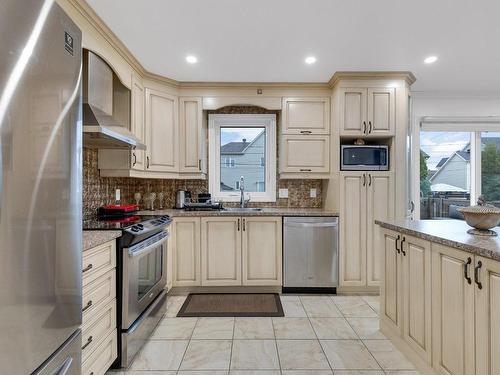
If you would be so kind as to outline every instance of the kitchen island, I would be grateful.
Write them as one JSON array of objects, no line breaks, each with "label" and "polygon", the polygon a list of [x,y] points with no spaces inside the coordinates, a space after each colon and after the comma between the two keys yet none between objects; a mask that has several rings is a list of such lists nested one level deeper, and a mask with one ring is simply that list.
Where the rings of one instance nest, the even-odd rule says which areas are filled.
[{"label": "kitchen island", "polygon": [[[382,269],[380,329],[401,351],[405,353],[424,374],[465,374],[488,375],[500,374],[500,325],[497,318],[500,314],[500,237],[486,237],[467,234],[469,227],[463,220],[397,220],[393,221],[376,221],[380,228],[379,245],[382,256]],[[495,231],[500,234],[498,226]]]}]

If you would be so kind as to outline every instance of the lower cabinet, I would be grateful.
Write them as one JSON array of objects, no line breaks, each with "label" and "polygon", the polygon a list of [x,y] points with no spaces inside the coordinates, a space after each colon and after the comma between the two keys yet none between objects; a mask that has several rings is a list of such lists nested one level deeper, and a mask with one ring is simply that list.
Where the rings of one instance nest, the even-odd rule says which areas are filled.
[{"label": "lower cabinet", "polygon": [[381,289],[381,330],[390,337],[397,336],[405,343],[400,349],[411,357],[417,358],[421,367],[425,367],[426,373],[433,373],[445,375],[500,375],[500,322],[498,318],[500,314],[500,262],[482,257],[457,249],[434,243],[393,231],[383,230],[383,242],[385,275]]},{"label": "lower cabinet", "polygon": [[173,286],[181,287],[196,286],[277,286],[282,285],[282,217],[212,217],[186,217],[174,218],[172,242],[173,250]]},{"label": "lower cabinet", "polygon": [[82,333],[82,375],[104,375],[117,357],[117,324],[116,319],[117,315],[116,292],[116,241],[112,240],[104,244],[83,252],[83,309],[82,314],[83,318]]}]

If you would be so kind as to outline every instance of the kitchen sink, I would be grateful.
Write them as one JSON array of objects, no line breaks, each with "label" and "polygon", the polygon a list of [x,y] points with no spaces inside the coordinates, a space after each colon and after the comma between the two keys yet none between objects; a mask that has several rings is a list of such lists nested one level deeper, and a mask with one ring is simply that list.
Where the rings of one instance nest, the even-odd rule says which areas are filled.
[{"label": "kitchen sink", "polygon": [[239,207],[235,207],[233,208],[224,208],[225,211],[242,212],[257,212],[262,211],[262,208],[253,208],[247,207],[243,208]]}]

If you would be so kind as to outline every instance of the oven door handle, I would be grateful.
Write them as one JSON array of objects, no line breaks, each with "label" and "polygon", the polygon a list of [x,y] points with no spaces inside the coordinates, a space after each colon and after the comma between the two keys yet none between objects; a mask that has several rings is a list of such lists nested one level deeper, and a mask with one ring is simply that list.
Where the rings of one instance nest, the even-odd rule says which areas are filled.
[{"label": "oven door handle", "polygon": [[171,233],[167,233],[161,240],[153,243],[142,249],[135,251],[131,251],[130,248],[126,248],[129,254],[129,257],[136,257],[142,255],[143,255],[152,251],[167,241]]}]

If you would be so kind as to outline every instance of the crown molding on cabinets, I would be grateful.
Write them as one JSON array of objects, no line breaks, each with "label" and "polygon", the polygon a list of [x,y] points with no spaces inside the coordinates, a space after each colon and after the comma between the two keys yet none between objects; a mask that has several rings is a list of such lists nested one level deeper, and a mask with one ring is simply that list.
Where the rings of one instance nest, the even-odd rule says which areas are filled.
[{"label": "crown molding on cabinets", "polygon": [[328,84],[331,88],[341,79],[359,80],[382,79],[401,79],[405,80],[408,85],[413,84],[416,80],[416,78],[412,72],[406,71],[375,71],[371,72],[367,71],[352,72],[340,71],[334,73]]}]

